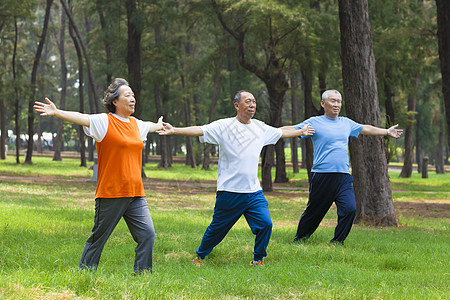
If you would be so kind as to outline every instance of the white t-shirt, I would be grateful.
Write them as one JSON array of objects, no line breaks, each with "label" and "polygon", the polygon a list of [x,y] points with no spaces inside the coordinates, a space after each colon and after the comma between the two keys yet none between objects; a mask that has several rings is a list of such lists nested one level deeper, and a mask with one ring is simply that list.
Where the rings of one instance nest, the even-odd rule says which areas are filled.
[{"label": "white t-shirt", "polygon": [[217,186],[217,191],[226,191],[240,193],[252,193],[261,190],[261,186],[258,177],[258,167],[259,159],[263,146],[276,143],[280,138],[282,134],[281,129],[275,128],[255,119],[251,119],[251,124],[243,124],[234,117],[215,121],[207,125],[201,126],[204,135],[200,137],[200,142],[204,142],[219,145],[219,156]]},{"label": "white t-shirt", "polygon": [[[84,131],[86,135],[91,137],[97,142],[101,142],[106,135],[108,128],[108,116],[105,112],[100,114],[93,114],[89,115],[90,125],[89,127],[83,127]],[[140,132],[141,137],[143,142],[147,140],[147,135],[150,129],[150,124],[135,118]],[[129,123],[129,119],[123,118],[119,116],[114,113],[109,113],[113,116],[121,121]],[[135,117],[130,116],[131,119]]]}]

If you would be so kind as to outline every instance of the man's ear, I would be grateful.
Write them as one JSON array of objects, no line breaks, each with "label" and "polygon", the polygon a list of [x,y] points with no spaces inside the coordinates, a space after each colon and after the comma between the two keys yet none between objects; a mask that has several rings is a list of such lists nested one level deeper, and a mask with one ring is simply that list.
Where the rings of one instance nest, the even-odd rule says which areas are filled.
[{"label": "man's ear", "polygon": [[321,107],[324,107],[324,100],[321,100]]}]

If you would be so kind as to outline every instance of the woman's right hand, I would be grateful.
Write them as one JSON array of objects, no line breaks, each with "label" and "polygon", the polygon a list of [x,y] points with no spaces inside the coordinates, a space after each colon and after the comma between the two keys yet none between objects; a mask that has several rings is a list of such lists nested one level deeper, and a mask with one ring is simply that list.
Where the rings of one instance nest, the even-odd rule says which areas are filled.
[{"label": "woman's right hand", "polygon": [[34,107],[35,110],[40,113],[41,116],[55,116],[57,111],[57,109],[55,105],[51,100],[46,97],[45,99],[47,103],[46,105],[45,103],[36,101]]}]

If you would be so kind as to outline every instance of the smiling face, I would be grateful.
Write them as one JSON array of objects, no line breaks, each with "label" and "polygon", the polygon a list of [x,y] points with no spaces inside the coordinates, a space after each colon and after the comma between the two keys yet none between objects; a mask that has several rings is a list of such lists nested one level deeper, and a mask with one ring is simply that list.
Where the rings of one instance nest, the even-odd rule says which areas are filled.
[{"label": "smiling face", "polygon": [[242,92],[240,95],[240,100],[236,102],[234,104],[237,111],[237,119],[242,123],[249,123],[251,118],[253,117],[256,111],[256,101],[254,97],[251,93],[247,92]]},{"label": "smiling face", "polygon": [[132,89],[129,86],[123,85],[119,87],[118,91],[120,92],[119,96],[116,100],[112,101],[115,106],[115,113],[118,115],[122,117],[127,118],[135,111],[135,105],[136,103]]},{"label": "smiling face", "polygon": [[341,95],[333,91],[329,91],[327,99],[321,100],[321,105],[324,109],[324,115],[330,119],[334,119],[338,118],[341,109],[342,103]]}]

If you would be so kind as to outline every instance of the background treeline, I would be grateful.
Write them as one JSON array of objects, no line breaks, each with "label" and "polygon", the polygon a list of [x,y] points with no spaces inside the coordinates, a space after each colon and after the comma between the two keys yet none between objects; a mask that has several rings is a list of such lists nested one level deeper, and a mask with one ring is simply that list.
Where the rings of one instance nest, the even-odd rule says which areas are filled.
[{"label": "background treeline", "polygon": [[[60,160],[63,148],[81,151],[81,164],[86,165],[85,156],[92,161],[94,152],[91,138],[86,140],[79,127],[50,118],[40,118],[32,109],[32,103],[47,96],[63,109],[94,113],[104,112],[100,102],[105,88],[115,76],[126,78],[135,92],[137,100],[136,117],[154,121],[161,115],[175,126],[201,125],[220,118],[233,116],[235,112],[231,100],[237,90],[246,89],[254,93],[258,101],[257,118],[275,126],[295,124],[311,116],[320,114],[320,96],[323,89],[334,88],[343,91],[340,35],[339,0],[301,0],[289,1],[253,0],[241,1],[187,0],[183,1],[167,0],[150,1],[86,0],[2,0],[0,6],[0,89],[1,144],[16,152],[16,161],[20,163],[19,150],[27,148],[25,163],[32,163],[33,151],[54,150],[54,160]],[[421,0],[369,0],[368,4],[379,100],[383,127],[398,123],[406,129],[405,137],[397,141],[385,139],[387,160],[404,162],[402,176],[410,177],[413,162],[421,163],[424,156],[442,173],[449,156],[438,44],[438,28],[436,2]],[[207,170],[215,149],[190,138],[149,136],[145,154],[161,154],[160,167],[168,168],[172,162],[172,156],[186,150],[186,163],[194,167],[200,164]],[[269,155],[277,167],[275,181],[286,181],[284,150],[289,146],[297,150],[298,139],[279,142]],[[298,159],[296,150],[290,152],[295,169],[301,160],[304,168],[311,159],[307,145],[300,145],[304,150]],[[42,140],[43,132],[52,132],[51,142]],[[34,134],[35,140],[27,138]],[[342,115],[346,114],[344,105]]]}]

